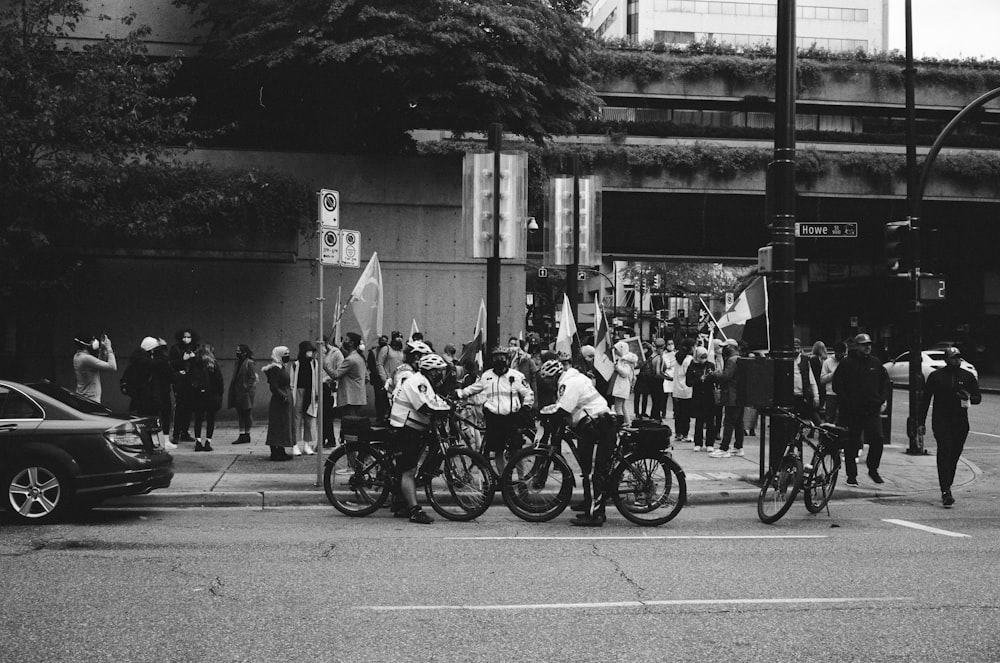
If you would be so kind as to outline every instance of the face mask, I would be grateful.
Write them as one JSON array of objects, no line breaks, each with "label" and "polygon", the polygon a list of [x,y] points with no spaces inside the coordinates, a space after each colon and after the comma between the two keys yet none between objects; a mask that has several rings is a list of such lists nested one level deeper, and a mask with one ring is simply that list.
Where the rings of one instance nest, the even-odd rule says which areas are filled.
[{"label": "face mask", "polygon": [[188,337],[182,337],[181,342],[186,345],[190,345],[192,341],[192,338]]},{"label": "face mask", "polygon": [[309,359],[313,358],[314,354],[314,352],[310,350],[311,351],[306,351],[305,356]]},{"label": "face mask", "polygon": [[283,355],[281,359],[283,364],[284,363],[287,364],[290,360],[290,355]]},{"label": "face mask", "polygon": [[389,344],[391,348],[398,351],[402,348],[402,341],[398,340],[394,340]]},{"label": "face mask", "polygon": [[92,350],[96,351],[100,348],[100,344],[98,340],[96,339],[95,339],[91,341],[91,346]]},{"label": "face mask", "polygon": [[507,368],[507,363],[502,359],[498,359],[494,361],[492,365],[494,372],[499,374],[505,372]]},{"label": "face mask", "polygon": [[365,351],[365,346],[363,343],[358,346],[358,349],[360,353],[364,353]]}]

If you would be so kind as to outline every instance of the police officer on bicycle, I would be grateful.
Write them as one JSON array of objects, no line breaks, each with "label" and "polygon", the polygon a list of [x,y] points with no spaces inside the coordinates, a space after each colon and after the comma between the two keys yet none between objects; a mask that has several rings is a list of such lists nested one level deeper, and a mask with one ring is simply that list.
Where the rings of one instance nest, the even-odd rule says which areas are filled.
[{"label": "police officer on bicycle", "polygon": [[402,517],[408,516],[411,523],[430,524],[434,520],[424,512],[417,503],[415,473],[421,451],[425,448],[434,414],[448,412],[451,407],[436,394],[434,387],[443,381],[448,364],[438,355],[432,353],[422,356],[417,363],[418,371],[408,376],[398,384],[395,390],[390,415],[390,426],[394,431],[394,439],[397,450],[396,472],[399,476],[400,492],[406,506],[394,505],[394,515]]},{"label": "police officer on bicycle", "polygon": [[[607,402],[587,376],[569,365],[570,357],[560,352],[560,359],[545,361],[540,370],[540,379],[557,380],[557,399],[551,423],[557,426],[565,425],[567,421],[579,439],[579,457],[584,477],[584,510],[571,521],[573,525],[597,527],[602,526],[606,519],[605,514],[606,489],[612,454],[617,440],[617,420],[612,414]],[[592,485],[592,495],[587,492],[588,484]],[[596,458],[591,462],[596,446]]]},{"label": "police officer on bicycle", "polygon": [[493,457],[497,475],[503,474],[504,458],[515,452],[521,445],[518,411],[534,404],[534,395],[524,374],[508,365],[509,349],[498,345],[491,353],[491,368],[484,372],[480,379],[471,385],[455,392],[460,399],[484,392],[486,400],[483,406],[485,426],[484,452],[489,457]]}]

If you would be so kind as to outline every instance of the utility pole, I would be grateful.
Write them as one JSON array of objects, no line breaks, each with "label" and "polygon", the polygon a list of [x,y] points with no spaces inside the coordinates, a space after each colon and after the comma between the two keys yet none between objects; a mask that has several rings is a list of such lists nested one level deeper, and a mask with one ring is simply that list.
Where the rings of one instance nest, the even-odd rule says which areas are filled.
[{"label": "utility pole", "polygon": [[[776,92],[774,157],[772,164],[774,177],[769,179],[773,188],[774,212],[772,220],[773,269],[770,286],[771,321],[770,337],[771,355],[775,358],[774,401],[776,406],[789,408],[793,406],[793,381],[794,355],[793,338],[795,283],[795,151],[796,57],[795,0],[778,0],[777,9]],[[786,443],[792,433],[792,427],[789,420],[775,416],[772,420],[772,432],[769,456],[770,467],[778,467]]]},{"label": "utility pole", "polygon": [[500,287],[501,269],[500,246],[500,214],[502,127],[499,122],[489,125],[488,148],[493,151],[492,206],[492,252],[487,259],[487,285],[486,302],[487,308],[486,337],[487,353],[500,343]]},{"label": "utility pole", "polygon": [[915,114],[915,71],[913,61],[912,11],[911,0],[905,0],[905,31],[906,65],[904,71],[906,117],[907,202],[908,240],[911,253],[908,285],[912,295],[909,314],[910,340],[909,371],[909,399],[907,425],[908,447],[905,453],[913,455],[925,455],[923,438],[918,432],[919,408],[923,393],[922,356],[922,322],[920,292],[920,225],[918,196],[919,182],[916,159]]},{"label": "utility pole", "polygon": [[580,171],[579,158],[575,153],[572,157],[572,171],[573,179],[572,194],[573,198],[572,215],[572,263],[567,267],[566,278],[566,294],[569,301],[574,321],[579,321],[578,310],[579,257],[580,253]]}]

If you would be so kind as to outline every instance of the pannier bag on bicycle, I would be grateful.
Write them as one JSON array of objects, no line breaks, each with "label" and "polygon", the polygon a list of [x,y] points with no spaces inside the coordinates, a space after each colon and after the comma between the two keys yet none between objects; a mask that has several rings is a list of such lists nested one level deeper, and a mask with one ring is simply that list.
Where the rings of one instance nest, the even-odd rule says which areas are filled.
[{"label": "pannier bag on bicycle", "polygon": [[371,434],[372,430],[370,421],[368,417],[344,416],[341,422],[341,437],[344,443],[357,442],[367,442],[371,440]]},{"label": "pannier bag on bicycle", "polygon": [[670,448],[672,435],[672,431],[669,426],[657,423],[645,423],[641,426],[632,430],[627,429],[623,431],[621,437],[622,443],[632,446],[638,450],[647,450],[662,451]]}]

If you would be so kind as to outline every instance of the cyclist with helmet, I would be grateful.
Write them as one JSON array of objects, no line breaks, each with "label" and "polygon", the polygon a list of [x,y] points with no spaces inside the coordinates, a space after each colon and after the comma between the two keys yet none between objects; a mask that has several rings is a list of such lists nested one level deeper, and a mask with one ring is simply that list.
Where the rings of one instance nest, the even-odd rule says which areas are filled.
[{"label": "cyclist with helmet", "polygon": [[501,474],[503,470],[505,453],[507,457],[521,447],[517,413],[524,407],[530,407],[534,402],[534,395],[524,374],[508,365],[508,348],[498,346],[491,352],[491,368],[485,371],[477,382],[455,392],[458,397],[463,398],[482,393],[486,398],[483,406],[486,429],[484,443],[484,450],[487,456],[493,458],[497,474]]},{"label": "cyclist with helmet", "polygon": [[420,358],[433,353],[432,349],[428,345],[422,341],[408,341],[404,351],[404,359],[402,363],[398,365],[389,380],[386,386],[387,393],[394,396],[395,391],[408,377],[416,372],[418,363]]},{"label": "cyclist with helmet", "polygon": [[432,423],[432,417],[435,413],[446,412],[450,409],[447,403],[437,396],[434,387],[443,381],[447,365],[439,355],[431,353],[422,357],[417,364],[418,370],[405,378],[396,388],[390,414],[389,425],[395,432],[395,443],[397,447],[397,461],[396,470],[399,476],[400,492],[406,506],[394,506],[394,514],[401,517],[408,516],[411,523],[429,524],[434,521],[417,505],[415,473],[420,454],[424,448]]},{"label": "cyclist with helmet", "polygon": [[[557,428],[568,423],[578,437],[581,468],[584,476],[584,498],[583,511],[571,521],[573,525],[597,527],[602,526],[606,519],[604,506],[610,462],[617,436],[617,422],[605,399],[596,388],[590,378],[569,365],[570,356],[560,353],[560,359],[547,361],[540,370],[540,378],[557,382],[557,400],[551,422]],[[596,447],[596,460],[591,461]]]}]

